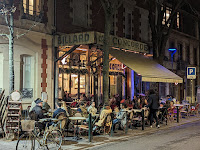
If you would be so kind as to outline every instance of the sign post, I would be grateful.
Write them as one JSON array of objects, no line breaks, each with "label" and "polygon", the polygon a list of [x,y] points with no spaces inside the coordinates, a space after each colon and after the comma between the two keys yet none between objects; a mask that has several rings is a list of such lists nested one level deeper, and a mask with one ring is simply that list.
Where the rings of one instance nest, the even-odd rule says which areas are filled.
[{"label": "sign post", "polygon": [[193,92],[194,94],[193,89],[193,79],[196,79],[196,67],[187,67],[187,79],[190,79],[191,81],[191,102],[192,104]]}]

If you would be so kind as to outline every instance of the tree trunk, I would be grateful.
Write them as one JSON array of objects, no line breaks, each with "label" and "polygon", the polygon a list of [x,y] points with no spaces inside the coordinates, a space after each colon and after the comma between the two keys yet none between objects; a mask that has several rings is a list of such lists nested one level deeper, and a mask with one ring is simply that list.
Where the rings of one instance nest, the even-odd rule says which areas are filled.
[{"label": "tree trunk", "polygon": [[104,37],[103,54],[103,101],[104,103],[108,103],[109,99],[109,47],[110,49],[109,45],[109,41],[111,26],[111,15],[109,14],[105,14],[105,28]]},{"label": "tree trunk", "polygon": [[10,16],[10,20],[9,33],[10,31],[9,38],[9,71],[10,75],[9,73],[10,78],[8,79],[10,79],[9,84],[9,92],[11,93],[14,89],[14,66],[13,53],[14,37],[14,30],[13,23],[14,25],[13,20],[14,22],[13,17],[13,13],[11,13]]}]

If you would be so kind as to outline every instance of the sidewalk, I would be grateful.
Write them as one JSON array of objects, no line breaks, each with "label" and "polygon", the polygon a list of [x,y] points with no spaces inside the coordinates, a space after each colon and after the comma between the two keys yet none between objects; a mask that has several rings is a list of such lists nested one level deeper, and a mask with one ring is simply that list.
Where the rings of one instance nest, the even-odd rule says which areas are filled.
[{"label": "sidewalk", "polygon": [[[136,129],[129,129],[127,134],[124,133],[124,132],[117,130],[117,133],[114,133],[112,137],[111,137],[108,135],[100,135],[94,136],[92,141],[90,144],[88,141],[88,137],[83,137],[83,139],[76,141],[73,140],[72,137],[68,137],[63,139],[62,149],[65,150],[69,150],[67,149],[74,150],[91,150],[89,149],[94,150],[99,148],[97,147],[103,147],[107,145],[114,144],[112,143],[121,141],[120,142],[140,136],[143,136],[154,133],[161,130],[165,130],[170,128],[178,126],[192,122],[199,121],[200,119],[200,115],[199,117],[191,116],[190,118],[186,119],[184,118],[180,120],[180,123],[176,123],[176,121],[175,121],[171,123],[169,121],[168,125],[162,124],[161,123],[161,127],[159,129],[154,126],[152,127],[154,128],[146,127],[145,126],[145,130],[142,130],[140,126]],[[4,139],[0,139],[0,150],[15,150],[17,141],[8,141]]]},{"label": "sidewalk", "polygon": [[[112,144],[115,142],[119,142],[126,141],[131,138],[137,137],[138,136],[142,136],[154,133],[161,130],[165,130],[174,127],[189,123],[193,122],[198,121],[200,120],[200,115],[199,117],[193,116],[189,117],[191,118],[185,119],[186,118],[181,119],[179,123],[178,123],[175,121],[171,123],[170,121],[168,124],[169,125],[161,124],[161,126],[159,129],[154,126],[152,127],[154,128],[146,127],[143,131],[140,126],[136,129],[129,129],[127,134],[123,133],[125,132],[119,131],[117,129],[117,133],[114,133],[112,137],[111,137],[108,135],[102,135],[94,136],[92,142],[90,143],[89,144],[88,139],[84,139],[80,140],[77,142],[73,143],[69,143],[69,141],[65,143],[63,143],[62,148],[64,150],[70,149],[73,150],[80,150],[78,149],[85,150],[94,150],[99,148],[97,147],[100,147]],[[70,138],[67,138],[67,140],[70,140]]]}]

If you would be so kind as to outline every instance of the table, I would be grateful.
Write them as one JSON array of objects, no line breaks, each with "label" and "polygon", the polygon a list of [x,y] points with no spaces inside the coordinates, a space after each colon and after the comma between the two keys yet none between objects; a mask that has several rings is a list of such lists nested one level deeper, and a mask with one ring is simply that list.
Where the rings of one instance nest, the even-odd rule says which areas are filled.
[{"label": "table", "polygon": [[183,107],[185,105],[181,104],[174,104],[174,105],[177,109],[177,123],[179,123],[179,107]]},{"label": "table", "polygon": [[76,140],[83,139],[79,137],[78,130],[78,121],[81,120],[86,120],[86,118],[84,117],[69,117],[70,120],[76,120],[77,122],[76,132],[75,135],[74,139]]},{"label": "table", "polygon": [[44,121],[48,122],[55,121],[59,121],[59,119],[53,118],[42,118],[44,119],[39,119],[39,122],[46,122]]}]

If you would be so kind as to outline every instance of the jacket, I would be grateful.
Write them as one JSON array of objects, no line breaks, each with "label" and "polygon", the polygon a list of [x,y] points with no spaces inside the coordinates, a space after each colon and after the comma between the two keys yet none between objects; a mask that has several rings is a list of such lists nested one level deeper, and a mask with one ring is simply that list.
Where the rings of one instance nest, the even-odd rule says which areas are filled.
[{"label": "jacket", "polygon": [[45,118],[44,113],[43,115],[42,107],[37,105],[31,110],[35,113],[35,120],[39,120],[40,119]]},{"label": "jacket", "polygon": [[160,105],[159,103],[159,99],[158,95],[154,94],[150,94],[152,95],[149,95],[148,102],[147,108],[148,107],[151,109],[158,109]]}]

